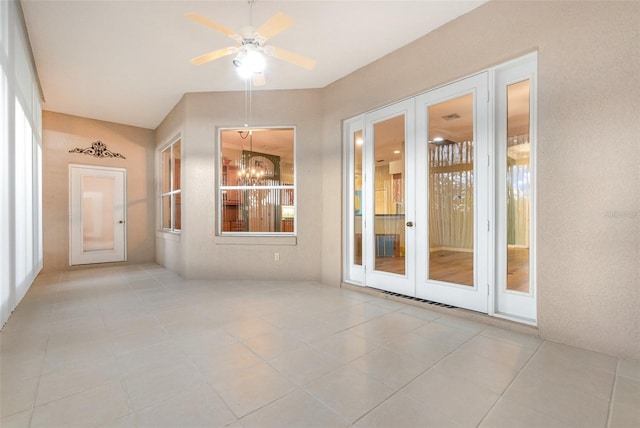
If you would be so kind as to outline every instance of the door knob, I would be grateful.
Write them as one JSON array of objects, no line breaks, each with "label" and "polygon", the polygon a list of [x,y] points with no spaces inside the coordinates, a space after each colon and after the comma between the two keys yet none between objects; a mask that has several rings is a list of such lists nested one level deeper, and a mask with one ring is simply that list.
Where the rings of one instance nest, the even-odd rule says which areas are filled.
[{"label": "door knob", "polygon": [[125,221],[121,220],[120,219],[119,224],[123,224],[124,222]]},{"label": "door knob", "polygon": [[409,227],[413,227],[414,223],[413,225],[413,222],[410,221],[406,223],[406,226]]}]

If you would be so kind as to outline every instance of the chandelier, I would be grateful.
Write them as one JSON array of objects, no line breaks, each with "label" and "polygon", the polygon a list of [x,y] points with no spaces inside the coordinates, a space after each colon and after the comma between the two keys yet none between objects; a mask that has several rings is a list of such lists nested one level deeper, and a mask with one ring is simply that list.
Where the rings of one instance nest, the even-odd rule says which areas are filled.
[{"label": "chandelier", "polygon": [[249,148],[249,152],[243,151],[241,164],[238,173],[238,184],[242,186],[261,186],[267,184],[266,180],[268,176],[273,176],[272,171],[269,171],[265,163],[261,158],[261,156],[255,156],[253,149],[253,130],[239,130],[238,133],[243,140],[249,138],[250,147]]}]

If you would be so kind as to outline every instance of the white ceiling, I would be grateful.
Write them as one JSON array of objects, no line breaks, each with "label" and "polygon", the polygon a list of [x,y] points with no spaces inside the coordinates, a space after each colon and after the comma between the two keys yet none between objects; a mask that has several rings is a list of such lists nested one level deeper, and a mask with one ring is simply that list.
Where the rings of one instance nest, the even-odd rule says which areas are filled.
[{"label": "white ceiling", "polygon": [[[194,66],[188,61],[194,57],[235,43],[221,33],[184,18],[185,13],[195,12],[236,31],[249,24],[249,6],[246,0],[221,1],[143,0],[21,0],[45,99],[46,110],[155,129],[185,92],[244,91],[244,82],[238,78],[231,63],[233,55],[199,66]],[[322,88],[482,4],[486,0],[464,1],[449,0],[445,1],[350,1],[308,0],[286,1],[257,0],[253,8],[253,21],[256,28],[277,12],[283,12],[294,20],[293,26],[269,40],[270,44],[317,59],[317,66],[309,71],[269,57],[266,73],[267,84],[259,90]]]}]

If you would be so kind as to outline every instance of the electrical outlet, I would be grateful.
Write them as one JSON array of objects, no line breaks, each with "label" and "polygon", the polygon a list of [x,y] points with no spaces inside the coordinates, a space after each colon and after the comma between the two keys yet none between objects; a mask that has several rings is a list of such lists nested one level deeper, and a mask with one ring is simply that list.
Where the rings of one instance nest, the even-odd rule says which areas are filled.
[{"label": "electrical outlet", "polygon": [[278,253],[274,253],[274,259],[275,261],[279,261],[280,259],[280,254]]}]

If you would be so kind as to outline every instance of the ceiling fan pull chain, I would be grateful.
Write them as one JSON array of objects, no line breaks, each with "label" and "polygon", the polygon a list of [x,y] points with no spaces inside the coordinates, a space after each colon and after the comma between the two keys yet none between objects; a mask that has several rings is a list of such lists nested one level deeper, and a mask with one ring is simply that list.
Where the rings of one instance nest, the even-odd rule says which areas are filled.
[{"label": "ceiling fan pull chain", "polygon": [[249,123],[253,122],[252,121],[252,78],[247,78],[249,79],[246,79],[248,87],[249,97]]},{"label": "ceiling fan pull chain", "polygon": [[249,99],[250,99],[248,83],[248,79],[245,79],[245,127],[248,127],[250,122],[249,117]]},{"label": "ceiling fan pull chain", "polygon": [[249,24],[252,28],[253,26],[253,5],[255,2],[255,0],[248,0],[249,6],[250,6],[249,17]]}]

